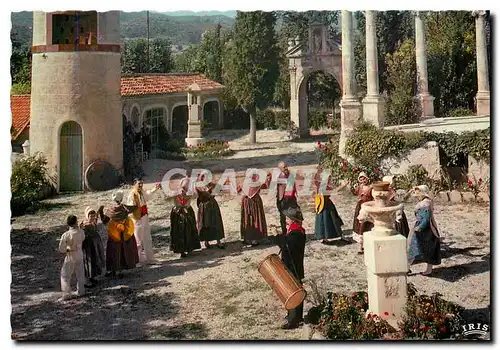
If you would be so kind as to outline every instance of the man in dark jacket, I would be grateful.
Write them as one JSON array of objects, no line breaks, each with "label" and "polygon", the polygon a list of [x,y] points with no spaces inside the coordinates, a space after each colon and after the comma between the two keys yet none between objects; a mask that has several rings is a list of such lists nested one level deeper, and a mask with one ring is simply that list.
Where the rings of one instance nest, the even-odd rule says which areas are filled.
[{"label": "man in dark jacket", "polygon": [[[281,249],[281,258],[284,264],[300,284],[304,276],[304,255],[306,239],[305,231],[302,226],[303,218],[300,208],[296,205],[292,205],[283,210],[283,214],[285,215],[287,228],[286,234],[278,236],[277,242]],[[292,310],[288,311],[287,318],[287,323],[282,326],[283,329],[293,329],[298,328],[303,321],[303,302],[298,307]]]}]

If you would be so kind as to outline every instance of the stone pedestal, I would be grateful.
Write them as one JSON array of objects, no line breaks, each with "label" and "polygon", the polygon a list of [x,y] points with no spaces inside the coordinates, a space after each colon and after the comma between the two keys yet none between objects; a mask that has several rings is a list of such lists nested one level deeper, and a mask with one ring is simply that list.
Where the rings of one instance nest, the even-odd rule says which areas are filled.
[{"label": "stone pedestal", "polygon": [[375,200],[363,204],[360,213],[360,217],[370,217],[374,224],[374,228],[370,231],[364,233],[363,241],[364,253],[364,260],[367,270],[369,312],[378,316],[395,326],[403,314],[407,299],[407,274],[408,270],[407,251],[407,239],[396,232],[393,227],[396,213],[404,207],[402,205],[388,206],[389,182],[374,183],[372,194]]},{"label": "stone pedestal", "polygon": [[23,150],[23,154],[27,156],[31,155],[30,154],[30,144],[29,140],[26,140],[22,145]]},{"label": "stone pedestal", "polygon": [[187,138],[186,137],[185,142],[188,147],[195,147],[200,145],[204,143],[205,139],[200,137],[198,138]]},{"label": "stone pedestal", "polygon": [[483,116],[490,115],[490,108],[491,104],[490,97],[490,93],[489,91],[483,92],[478,92],[476,96],[476,101],[477,115],[479,116]]},{"label": "stone pedestal", "polygon": [[434,105],[433,105],[435,98],[431,95],[427,93],[425,94],[419,94],[417,97],[419,105],[421,109],[421,114],[420,119],[423,120],[435,118],[434,113]]},{"label": "stone pedestal", "polygon": [[367,96],[362,100],[363,106],[363,119],[373,124],[378,127],[384,127],[386,105],[385,100],[382,96]]},{"label": "stone pedestal", "polygon": [[340,101],[341,113],[341,130],[339,142],[339,155],[344,158],[346,158],[345,149],[345,145],[347,140],[352,133],[355,126],[358,122],[361,117],[362,113],[362,106],[360,102],[355,99],[344,99]]},{"label": "stone pedestal", "polygon": [[[377,237],[373,231],[364,234],[364,250],[365,264],[367,269],[369,312],[379,315],[383,319],[394,321],[401,318],[407,299],[407,273],[408,269],[407,252],[407,241],[405,237],[399,234],[386,237]],[[388,315],[384,315],[387,311]]]},{"label": "stone pedestal", "polygon": [[204,142],[202,135],[202,127],[201,120],[203,120],[203,110],[201,98],[200,94],[201,88],[195,83],[188,87],[188,126],[187,137],[185,141],[188,146],[196,146]]}]

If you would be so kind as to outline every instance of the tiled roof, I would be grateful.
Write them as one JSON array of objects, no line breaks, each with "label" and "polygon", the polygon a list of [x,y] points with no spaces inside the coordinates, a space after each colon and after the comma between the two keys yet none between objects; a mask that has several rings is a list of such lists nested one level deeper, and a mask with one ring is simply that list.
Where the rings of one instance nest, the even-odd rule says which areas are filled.
[{"label": "tiled roof", "polygon": [[12,140],[16,140],[17,138],[24,130],[29,124],[30,120],[30,107],[31,95],[11,95],[11,103],[12,123],[13,133],[11,137]]},{"label": "tiled roof", "polygon": [[200,90],[214,90],[223,88],[223,85],[220,84],[207,78],[201,74],[183,74],[176,73],[172,74],[147,74],[127,76],[122,76],[121,81],[121,96],[128,96],[161,94],[187,91],[188,86],[195,83],[200,87]]},{"label": "tiled roof", "polygon": [[[188,74],[177,73],[173,74],[155,74],[123,76],[121,79],[121,96],[133,96],[142,95],[163,94],[187,91],[188,87],[193,84],[197,84],[201,91],[222,89],[223,85],[211,80],[200,74]],[[30,95],[11,95],[11,102],[12,124],[14,131],[11,140],[15,140],[29,124],[30,116]]]}]

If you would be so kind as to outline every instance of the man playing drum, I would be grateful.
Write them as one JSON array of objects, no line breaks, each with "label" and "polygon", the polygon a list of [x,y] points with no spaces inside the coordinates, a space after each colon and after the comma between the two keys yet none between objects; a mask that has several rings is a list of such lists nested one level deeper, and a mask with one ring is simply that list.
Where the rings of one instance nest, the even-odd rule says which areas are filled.
[{"label": "man playing drum", "polygon": [[[306,237],[304,228],[302,227],[303,217],[299,207],[296,205],[287,207],[283,212],[286,218],[287,232],[283,235],[278,235],[278,244],[281,249],[281,258],[284,264],[300,284],[304,276],[304,256]],[[287,323],[282,326],[283,329],[293,329],[298,328],[303,321],[303,302],[294,309],[288,311],[287,317]]]}]

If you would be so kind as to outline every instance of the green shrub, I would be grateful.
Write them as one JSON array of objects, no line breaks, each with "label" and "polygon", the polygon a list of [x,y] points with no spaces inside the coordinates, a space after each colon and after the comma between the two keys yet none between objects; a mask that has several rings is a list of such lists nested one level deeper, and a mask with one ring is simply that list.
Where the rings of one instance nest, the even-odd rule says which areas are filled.
[{"label": "green shrub", "polygon": [[203,159],[218,158],[234,154],[234,151],[229,148],[229,143],[217,139],[213,139],[206,142],[200,145],[193,147],[188,147],[183,149],[183,153],[189,158],[199,158]]},{"label": "green shrub", "polygon": [[[464,321],[462,316],[464,308],[454,303],[442,299],[440,294],[436,293],[431,296],[425,295],[418,295],[414,286],[410,283],[408,287],[408,298],[406,306],[406,312],[399,324],[400,329],[396,330],[385,321],[385,317],[391,316],[388,310],[379,315],[368,313],[368,296],[366,292],[355,292],[350,295],[344,295],[330,292],[326,293],[326,301],[310,309],[315,314],[306,316],[320,333],[329,339],[342,340],[397,339],[461,339],[461,333],[460,326]],[[318,312],[320,316],[318,321]]]},{"label": "green shrub", "polygon": [[276,127],[280,130],[289,130],[291,125],[290,114],[289,110],[280,110],[275,112],[275,123]]},{"label": "green shrub", "polygon": [[256,117],[257,121],[257,129],[261,130],[264,129],[272,129],[270,130],[276,129],[275,119],[275,115],[273,111],[269,109],[265,109],[263,110],[258,110],[257,113]]},{"label": "green shrub", "polygon": [[449,113],[449,117],[458,117],[473,116],[474,114],[474,112],[466,108],[458,108],[451,110]]},{"label": "green shrub", "polygon": [[32,156],[24,156],[15,161],[12,167],[11,184],[11,210],[13,216],[24,214],[29,207],[37,208],[39,202],[50,194],[51,184],[51,180],[48,174],[47,164],[47,160],[40,152]]},{"label": "green shrub", "polygon": [[314,130],[321,130],[319,129],[324,128],[328,127],[328,120],[327,113],[321,110],[312,108],[309,110],[308,121],[308,126]]}]

